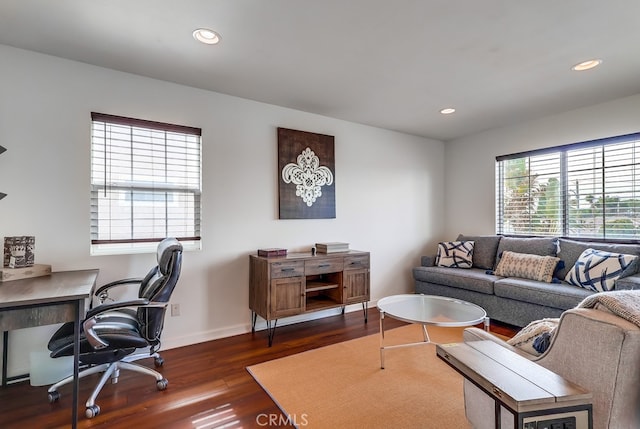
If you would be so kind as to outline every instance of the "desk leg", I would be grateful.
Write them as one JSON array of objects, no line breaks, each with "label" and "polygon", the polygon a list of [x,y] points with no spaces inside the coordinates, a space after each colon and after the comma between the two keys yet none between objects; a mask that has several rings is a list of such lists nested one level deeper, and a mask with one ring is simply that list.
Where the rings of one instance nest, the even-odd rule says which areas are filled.
[{"label": "desk leg", "polygon": [[75,306],[74,335],[74,342],[73,377],[74,377],[73,386],[72,421],[72,428],[77,429],[78,415],[79,382],[79,364],[80,342],[80,316],[81,308],[83,304],[82,301],[78,300]]},{"label": "desk leg", "polygon": [[2,374],[2,387],[5,387],[7,384],[7,370],[8,362],[7,364],[8,358],[8,331],[3,331],[3,351]]}]

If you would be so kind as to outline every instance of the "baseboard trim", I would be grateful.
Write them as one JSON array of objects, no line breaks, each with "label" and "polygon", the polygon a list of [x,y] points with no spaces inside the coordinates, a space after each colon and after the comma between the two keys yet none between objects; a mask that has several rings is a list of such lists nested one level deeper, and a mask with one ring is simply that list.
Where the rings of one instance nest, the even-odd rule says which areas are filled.
[{"label": "baseboard trim", "polygon": [[[219,339],[231,336],[243,334],[251,332],[251,322],[244,324],[239,324],[218,329],[196,333],[189,335],[182,335],[178,337],[162,339],[162,350],[177,348]],[[284,326],[318,319],[337,315],[341,313],[341,308],[332,308],[334,309],[323,310],[280,319],[277,326]],[[256,331],[267,330],[267,322],[259,317],[255,327]],[[362,304],[354,304],[346,306],[345,313],[357,311],[362,311]],[[369,302],[368,307],[375,306],[375,303]]]}]

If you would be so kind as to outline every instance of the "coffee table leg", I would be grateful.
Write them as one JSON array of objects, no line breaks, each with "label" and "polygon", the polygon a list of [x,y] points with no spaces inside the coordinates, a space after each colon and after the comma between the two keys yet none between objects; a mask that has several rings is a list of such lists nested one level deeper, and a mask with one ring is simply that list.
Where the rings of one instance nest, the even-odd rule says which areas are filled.
[{"label": "coffee table leg", "polygon": [[380,311],[380,353],[381,369],[384,369],[384,312]]},{"label": "coffee table leg", "polygon": [[423,330],[424,340],[425,343],[431,343],[430,338],[428,334],[427,327],[424,323],[422,326]]},{"label": "coffee table leg", "polygon": [[484,322],[484,330],[488,332],[490,331],[490,319],[489,317],[485,317]]}]

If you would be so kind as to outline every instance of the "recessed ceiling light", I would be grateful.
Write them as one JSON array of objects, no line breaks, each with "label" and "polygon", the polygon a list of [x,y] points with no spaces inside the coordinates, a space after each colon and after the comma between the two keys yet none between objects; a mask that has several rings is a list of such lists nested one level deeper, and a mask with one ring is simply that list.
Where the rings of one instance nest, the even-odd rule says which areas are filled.
[{"label": "recessed ceiling light", "polygon": [[219,34],[212,30],[204,28],[198,28],[193,33],[193,37],[197,40],[203,43],[208,44],[216,44],[220,42],[221,38]]},{"label": "recessed ceiling light", "polygon": [[598,59],[591,59],[593,60],[588,60],[575,65],[572,68],[572,70],[577,71],[583,71],[588,70],[594,68],[598,66],[602,63],[602,60]]},{"label": "recessed ceiling light", "polygon": [[453,108],[445,108],[439,111],[441,112],[439,113],[447,115],[453,113],[457,110]]}]

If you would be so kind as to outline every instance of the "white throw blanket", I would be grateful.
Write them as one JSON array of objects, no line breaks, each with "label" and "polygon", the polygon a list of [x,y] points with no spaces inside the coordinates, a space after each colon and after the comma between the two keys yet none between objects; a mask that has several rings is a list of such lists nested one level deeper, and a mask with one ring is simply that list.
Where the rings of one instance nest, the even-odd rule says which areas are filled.
[{"label": "white throw blanket", "polygon": [[618,291],[613,291],[597,293],[587,297],[577,306],[581,308],[595,308],[597,304],[600,304],[613,313],[635,324],[640,327],[640,290],[620,290]]}]

